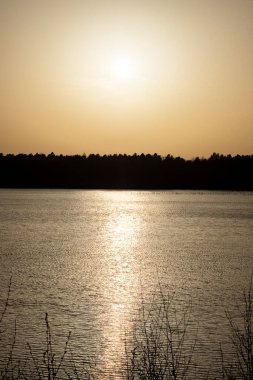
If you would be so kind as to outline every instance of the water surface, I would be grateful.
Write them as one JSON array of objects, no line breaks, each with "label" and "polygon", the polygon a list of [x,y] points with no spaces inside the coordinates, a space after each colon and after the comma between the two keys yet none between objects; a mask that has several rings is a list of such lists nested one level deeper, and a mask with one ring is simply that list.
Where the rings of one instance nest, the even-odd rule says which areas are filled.
[{"label": "water surface", "polygon": [[30,341],[39,350],[45,335],[44,326],[44,315],[47,310],[56,338],[56,344],[60,347],[66,339],[68,331],[72,331],[73,351],[78,358],[95,354],[103,364],[103,368],[109,371],[116,366],[124,350],[122,339],[126,331],[130,331],[143,298],[151,299],[159,284],[171,293],[175,293],[176,301],[192,302],[194,319],[198,328],[198,339],[208,346],[208,355],[215,356],[216,345],[224,336],[224,310],[239,301],[243,288],[248,286],[252,272],[253,222],[253,193],[228,192],[164,191],[103,191],[57,190],[2,190],[0,192],[0,272],[1,302],[3,306],[10,276],[12,276],[12,289],[8,319],[17,318],[17,351],[21,357],[24,353],[24,343]]}]

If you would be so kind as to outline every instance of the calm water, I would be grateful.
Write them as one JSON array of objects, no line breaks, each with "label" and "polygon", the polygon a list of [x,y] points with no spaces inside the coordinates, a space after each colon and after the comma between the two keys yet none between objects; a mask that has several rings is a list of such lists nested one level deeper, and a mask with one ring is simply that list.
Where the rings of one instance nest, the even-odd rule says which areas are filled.
[{"label": "calm water", "polygon": [[130,331],[142,300],[151,298],[159,283],[174,295],[176,302],[191,300],[193,307],[193,317],[198,327],[198,339],[207,350],[211,362],[219,348],[219,343],[224,337],[224,310],[239,302],[243,288],[248,286],[253,268],[253,193],[172,191],[88,191],[56,190],[0,190],[0,300],[2,306],[5,299],[9,280],[12,274],[12,291],[7,317],[9,325],[17,318],[17,355],[24,356],[24,343],[29,340],[38,351],[45,340],[44,315],[48,312],[57,348],[62,346],[70,329],[72,333],[72,347],[76,357],[82,359],[86,354],[98,356],[104,370],[114,370],[124,350],[122,339],[126,331]]}]

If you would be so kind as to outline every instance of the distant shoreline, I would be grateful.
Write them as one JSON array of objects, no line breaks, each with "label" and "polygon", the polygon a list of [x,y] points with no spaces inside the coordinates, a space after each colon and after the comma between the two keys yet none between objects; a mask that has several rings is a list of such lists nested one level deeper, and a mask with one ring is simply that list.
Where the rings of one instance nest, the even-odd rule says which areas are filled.
[{"label": "distant shoreline", "polygon": [[144,192],[154,191],[161,192],[171,192],[182,191],[205,192],[216,192],[223,193],[232,192],[237,193],[235,192],[242,193],[252,193],[253,189],[217,189],[213,189],[183,188],[146,188],[92,188],[88,188],[66,187],[4,187],[0,186],[0,190],[42,190],[48,191],[59,190],[87,191],[120,191],[139,192],[137,191]]},{"label": "distant shoreline", "polygon": [[242,156],[238,155],[234,156],[214,153],[208,158],[201,158],[197,157],[191,160],[186,160],[180,157],[174,157],[170,155],[163,157],[157,154],[128,155],[124,154],[104,155],[92,154],[88,156],[82,155],[65,156],[52,153],[48,155],[42,154],[20,154],[16,155],[10,154],[0,154],[0,188],[41,189],[61,189],[114,190],[197,190],[248,191],[253,191],[253,155]]}]

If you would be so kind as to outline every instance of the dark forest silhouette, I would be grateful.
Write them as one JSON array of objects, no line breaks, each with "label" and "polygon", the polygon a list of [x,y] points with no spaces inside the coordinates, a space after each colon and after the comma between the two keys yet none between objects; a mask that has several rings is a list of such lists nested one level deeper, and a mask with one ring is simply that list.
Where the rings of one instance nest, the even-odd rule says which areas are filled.
[{"label": "dark forest silhouette", "polygon": [[197,158],[188,160],[170,155],[163,157],[157,154],[139,154],[128,155],[124,154],[102,155],[97,154],[65,156],[52,153],[48,155],[38,154],[20,154],[16,155],[10,154],[0,154],[0,187],[11,188],[64,188],[103,189],[208,189],[231,190],[253,190],[253,155],[235,156],[214,153],[208,158]]}]

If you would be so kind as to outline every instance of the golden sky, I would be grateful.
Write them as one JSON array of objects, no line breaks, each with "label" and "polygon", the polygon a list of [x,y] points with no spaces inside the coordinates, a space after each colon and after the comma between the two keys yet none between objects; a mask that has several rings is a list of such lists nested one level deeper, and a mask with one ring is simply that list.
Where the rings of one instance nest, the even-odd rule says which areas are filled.
[{"label": "golden sky", "polygon": [[1,95],[0,104],[0,153],[48,153],[52,151],[65,154],[100,153],[154,153],[179,155],[183,157],[208,156],[214,151],[225,154],[253,154],[253,0],[40,0],[0,0],[0,49],[1,53],[0,70]]}]

